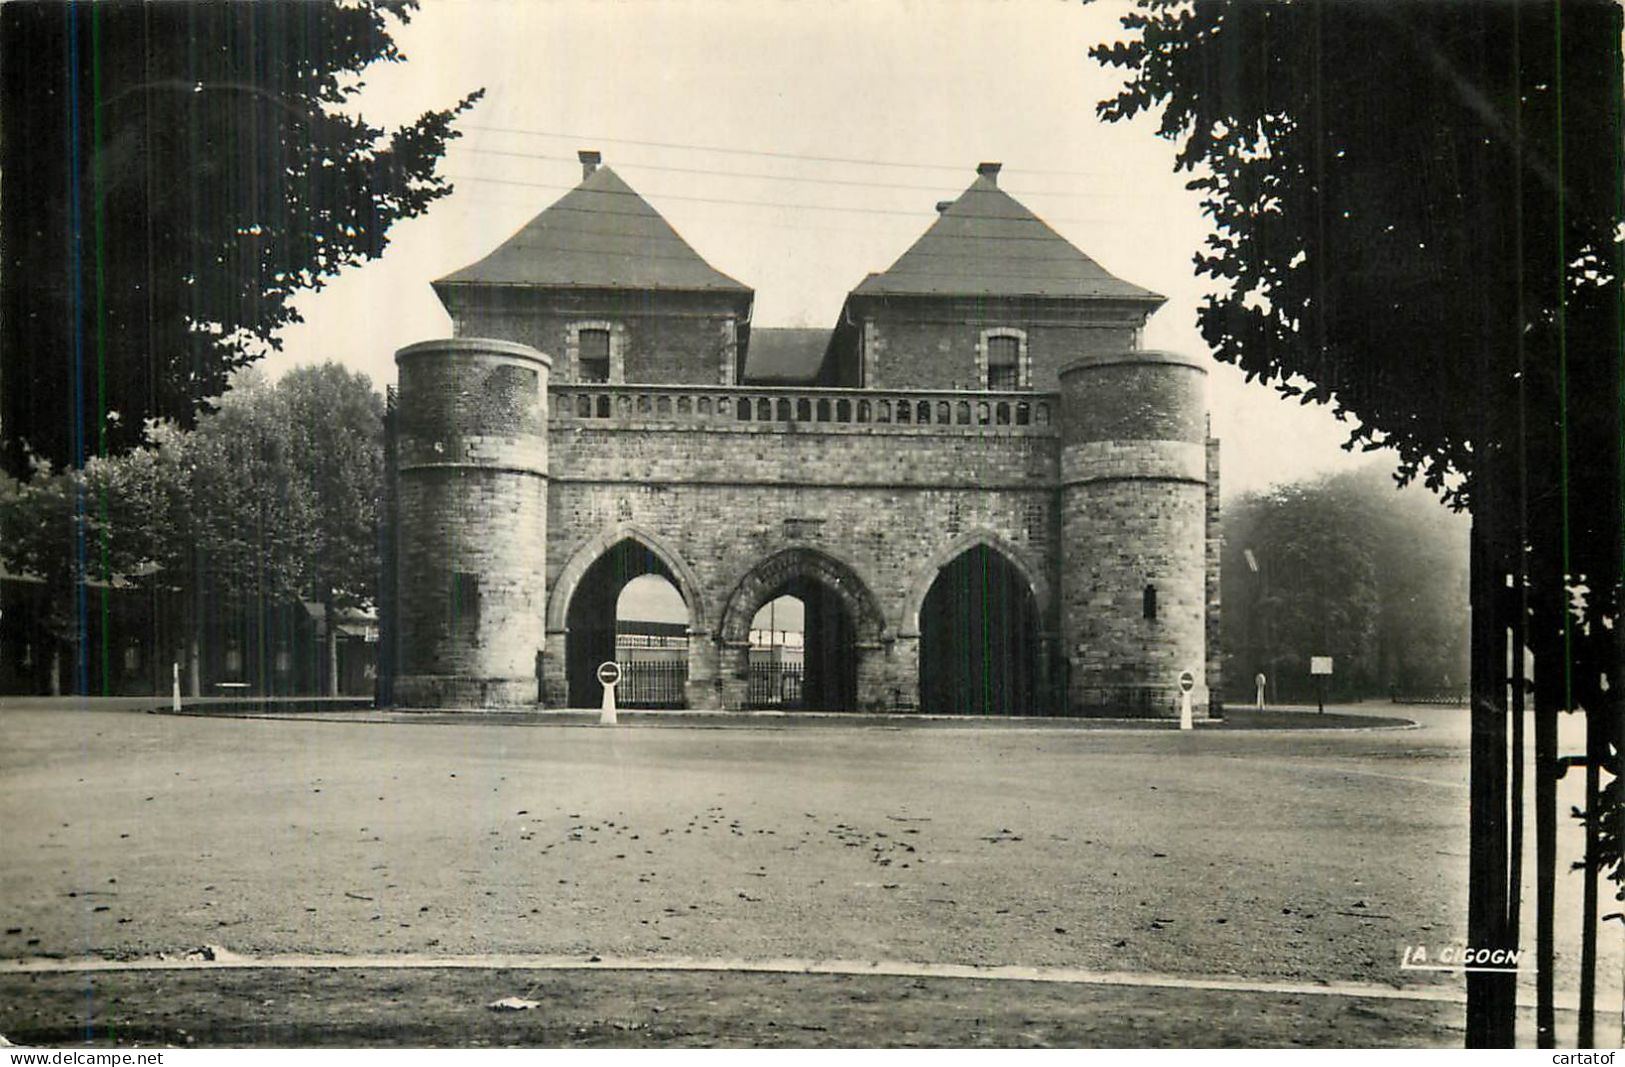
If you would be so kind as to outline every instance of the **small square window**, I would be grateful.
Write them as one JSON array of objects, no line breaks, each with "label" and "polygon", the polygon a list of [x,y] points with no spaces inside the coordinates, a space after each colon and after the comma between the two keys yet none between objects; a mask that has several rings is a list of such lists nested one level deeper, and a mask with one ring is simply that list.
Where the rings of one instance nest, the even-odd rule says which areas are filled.
[{"label": "small square window", "polygon": [[1019,365],[1020,343],[1017,337],[998,336],[987,338],[987,389],[995,391],[1012,391],[1020,388],[1020,370]]},{"label": "small square window", "polygon": [[448,607],[451,631],[459,633],[478,632],[480,611],[480,580],[478,574],[467,572],[453,572]]},{"label": "small square window", "polygon": [[585,329],[578,332],[579,372],[580,380],[584,382],[608,382],[610,378],[610,331],[602,329]]}]

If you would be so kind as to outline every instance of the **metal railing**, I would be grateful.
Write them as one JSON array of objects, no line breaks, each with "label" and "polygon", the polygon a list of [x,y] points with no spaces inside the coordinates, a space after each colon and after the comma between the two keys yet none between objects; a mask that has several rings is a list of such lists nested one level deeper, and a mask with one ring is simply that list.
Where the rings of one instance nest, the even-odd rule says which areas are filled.
[{"label": "metal railing", "polygon": [[615,689],[618,706],[630,708],[675,709],[686,707],[687,661],[682,659],[665,661],[639,661],[621,662],[622,677]]},{"label": "metal railing", "polygon": [[746,704],[748,708],[794,710],[802,707],[804,672],[804,664],[780,663],[751,663],[749,668]]}]

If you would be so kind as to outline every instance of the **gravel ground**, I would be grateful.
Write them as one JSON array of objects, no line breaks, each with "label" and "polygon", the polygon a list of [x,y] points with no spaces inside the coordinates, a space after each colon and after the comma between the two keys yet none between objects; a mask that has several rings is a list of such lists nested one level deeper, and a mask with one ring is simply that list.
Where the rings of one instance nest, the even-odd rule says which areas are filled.
[{"label": "gravel ground", "polygon": [[[10,1040],[25,1045],[392,1047],[626,1047],[1041,1047],[1248,1046],[1460,1047],[1464,1010],[1458,1005],[1315,996],[1300,997],[1159,989],[1087,988],[1026,983],[834,976],[655,973],[628,977],[601,972],[407,971],[356,972],[311,970],[170,974],[0,976],[0,998]],[[510,995],[538,1001],[534,1010],[497,1012],[485,1005]]]},{"label": "gravel ground", "polygon": [[206,943],[243,953],[602,954],[606,956],[786,957],[1068,966],[1115,971],[1459,987],[1460,977],[1398,969],[1403,944],[1459,944],[1465,932],[1466,728],[1461,711],[1414,709],[1423,729],[1309,732],[930,729],[875,727],[664,729],[219,719],[33,707],[14,700],[0,705],[0,819],[7,861],[0,873],[0,957],[176,955]]}]

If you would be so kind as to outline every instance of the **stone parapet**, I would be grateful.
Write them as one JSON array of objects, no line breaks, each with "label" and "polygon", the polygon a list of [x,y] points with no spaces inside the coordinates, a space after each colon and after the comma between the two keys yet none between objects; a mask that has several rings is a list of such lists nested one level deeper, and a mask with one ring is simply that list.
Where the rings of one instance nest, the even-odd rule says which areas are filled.
[{"label": "stone parapet", "polygon": [[706,388],[660,385],[593,385],[565,384],[551,388],[553,424],[631,428],[678,427],[748,433],[826,432],[871,435],[934,433],[1053,436],[1057,396],[1025,391],[999,392],[740,387]]}]

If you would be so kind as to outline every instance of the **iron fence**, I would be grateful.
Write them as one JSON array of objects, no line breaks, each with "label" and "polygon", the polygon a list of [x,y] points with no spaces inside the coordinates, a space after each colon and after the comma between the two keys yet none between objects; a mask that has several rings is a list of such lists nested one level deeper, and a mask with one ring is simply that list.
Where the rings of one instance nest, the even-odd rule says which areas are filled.
[{"label": "iron fence", "polygon": [[684,707],[687,672],[686,660],[669,661],[634,661],[621,663],[622,677],[616,688],[617,704],[622,707],[636,708],[675,709]]},{"label": "iron fence", "polygon": [[778,663],[751,663],[749,669],[747,704],[750,708],[787,710],[800,709],[803,705],[804,666],[800,664]]}]

